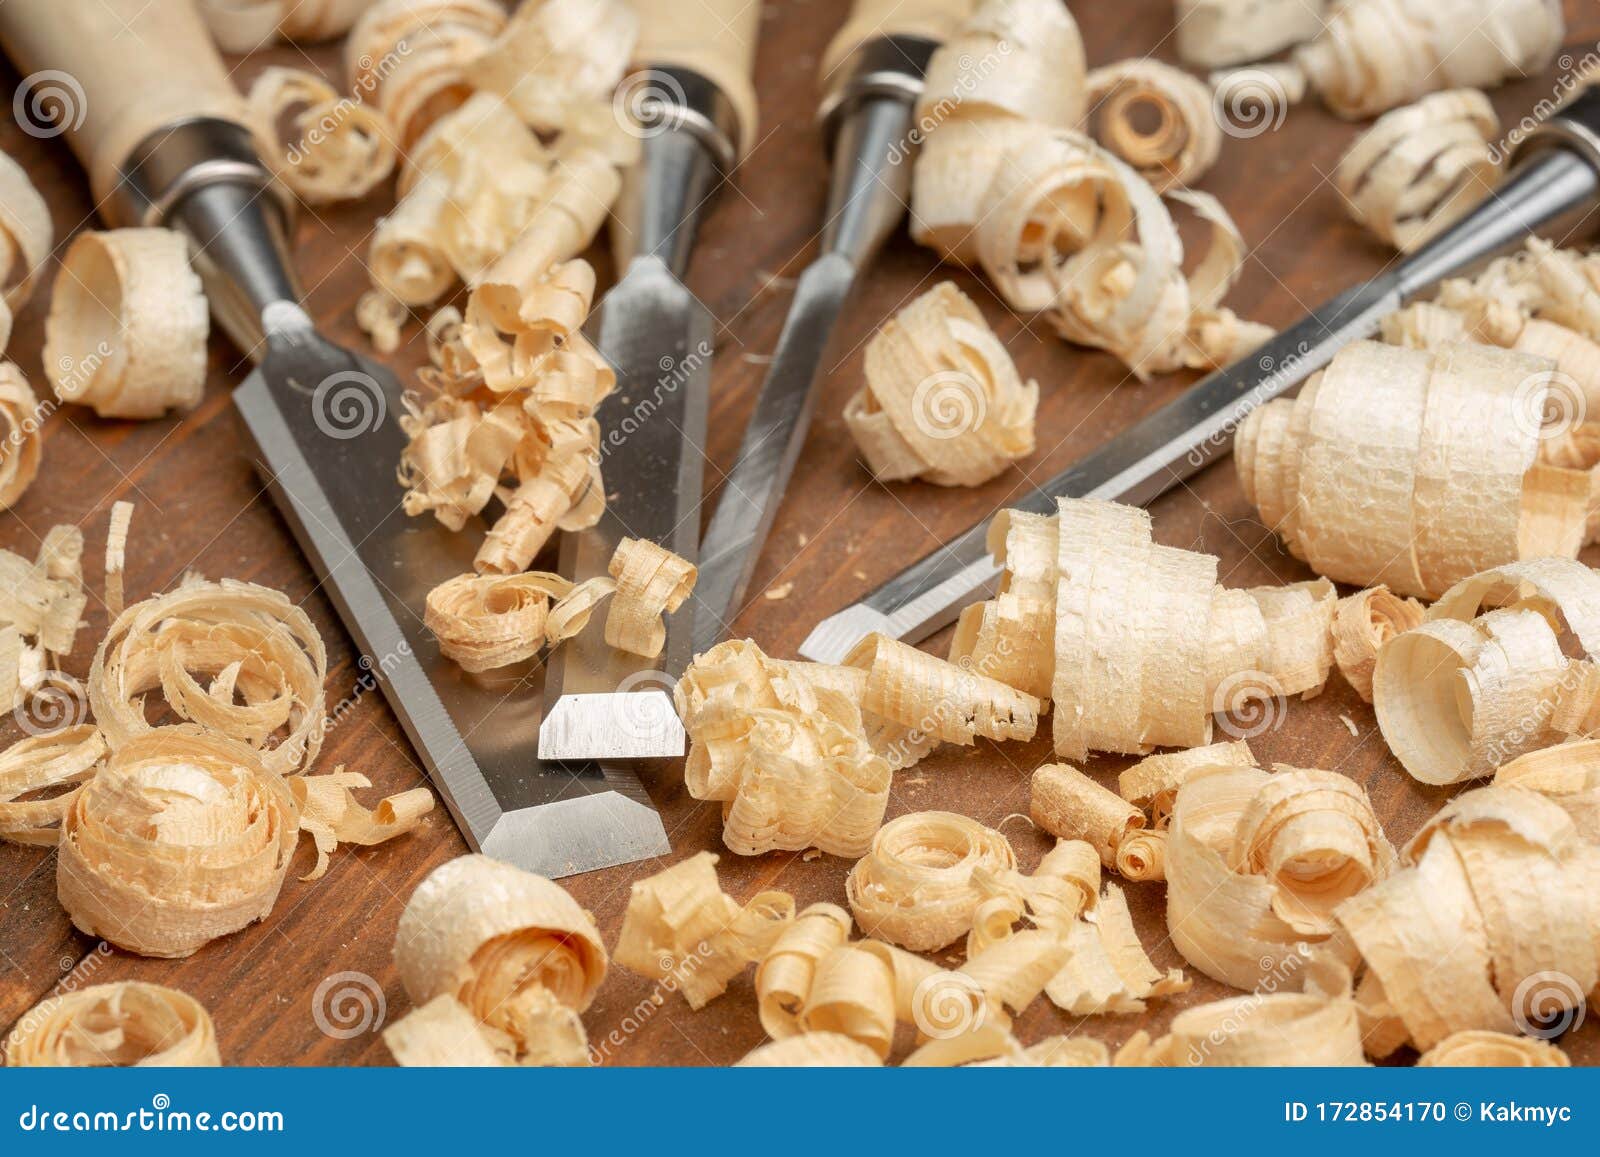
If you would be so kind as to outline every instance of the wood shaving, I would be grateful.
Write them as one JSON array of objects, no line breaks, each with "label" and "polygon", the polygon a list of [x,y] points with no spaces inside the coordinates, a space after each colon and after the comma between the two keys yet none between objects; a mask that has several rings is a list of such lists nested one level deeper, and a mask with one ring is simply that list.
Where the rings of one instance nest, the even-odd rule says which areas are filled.
[{"label": "wood shaving", "polygon": [[307,203],[318,204],[361,198],[392,174],[397,154],[391,130],[377,110],[342,96],[320,76],[306,71],[275,66],[263,70],[251,85],[247,101],[261,155],[290,189]]},{"label": "wood shaving", "polygon": [[78,723],[48,734],[28,736],[0,752],[0,840],[38,846],[54,846],[59,842],[59,824],[84,784],[95,772],[108,752],[104,738],[92,724]]},{"label": "wood shaving", "polygon": [[1236,740],[1175,752],[1151,755],[1121,773],[1118,780],[1118,794],[1148,814],[1150,830],[1167,831],[1178,792],[1187,780],[1207,767],[1257,766],[1257,762],[1246,741]]},{"label": "wood shaving", "polygon": [[930,655],[876,632],[862,640],[845,658],[844,665],[868,672],[860,703],[864,711],[948,742],[971,745],[979,735],[996,741],[1031,739],[1036,732],[1041,705],[1037,699],[1000,682]]},{"label": "wood shaving", "polygon": [[489,0],[380,0],[363,11],[345,40],[344,59],[351,91],[375,103],[387,122],[395,128],[401,150],[409,150],[436,120],[464,103],[473,91],[470,67],[490,46],[508,21],[502,6]]},{"label": "wood shaving", "polygon": [[260,753],[241,743],[187,726],[154,729],[114,744],[105,766],[76,794],[62,819],[57,857],[57,891],[61,904],[78,930],[145,956],[186,957],[210,941],[265,917],[275,904],[296,844],[299,809],[285,780],[264,765]]},{"label": "wood shaving", "polygon": [[0,362],[0,510],[13,507],[37,477],[43,455],[43,418],[46,413],[20,369],[12,361]]},{"label": "wood shaving", "polygon": [[1252,766],[1217,766],[1194,772],[1178,792],[1168,839],[1167,924],[1173,943],[1195,969],[1234,987],[1253,991],[1268,983],[1282,989],[1299,989],[1310,954],[1318,949],[1348,955],[1348,949],[1335,941],[1337,904],[1386,878],[1396,859],[1362,787],[1335,772],[1283,767],[1271,773]]},{"label": "wood shaving", "polygon": [[[589,1064],[587,1040],[579,1014],[589,1007],[607,971],[606,951],[592,918],[559,884],[481,855],[467,855],[448,862],[431,873],[413,893],[400,918],[395,945],[395,963],[408,996],[419,1007],[384,1033],[400,1064],[489,1064],[491,1056],[501,1064],[576,1066]],[[459,1003],[460,1009],[439,1002],[443,997]],[[470,1026],[478,1039],[461,1035]]]},{"label": "wood shaving", "polygon": [[867,346],[865,357],[866,384],[845,404],[845,422],[873,474],[880,482],[919,478],[944,486],[977,486],[999,475],[1009,463],[1029,456],[1035,448],[1034,423],[1038,400],[1038,383],[1021,379],[1009,354],[973,302],[947,281],[917,298],[879,329]]},{"label": "wood shaving", "polygon": [[4,1042],[5,1064],[14,1067],[213,1067],[221,1064],[212,1020],[206,1009],[189,995],[175,989],[139,981],[121,981],[89,987],[47,998],[22,1017]]},{"label": "wood shaving", "polygon": [[1067,957],[1044,991],[1057,1007],[1074,1016],[1140,1013],[1146,1010],[1148,1000],[1185,993],[1192,985],[1179,968],[1163,972],[1150,961],[1135,933],[1124,893],[1115,884],[1107,883],[1093,910],[1092,919],[1078,918],[1057,931]]},{"label": "wood shaving", "polygon": [[358,297],[354,311],[354,319],[358,327],[366,334],[377,352],[391,355],[400,348],[402,330],[410,315],[410,309],[383,289],[371,288]]},{"label": "wood shaving", "polygon": [[1131,59],[1093,70],[1087,77],[1089,120],[1095,140],[1131,166],[1159,192],[1197,182],[1218,161],[1222,143],[1221,119],[1213,112],[1213,93],[1203,82],[1176,68],[1149,58]]},{"label": "wood shaving", "polygon": [[765,1067],[788,1068],[820,1067],[829,1068],[856,1067],[881,1067],[882,1061],[870,1047],[840,1033],[826,1032],[808,1032],[769,1042],[753,1050],[735,1063],[734,1067]]},{"label": "wood shaving", "polygon": [[916,108],[916,130],[922,141],[913,175],[910,226],[912,238],[949,259],[969,263],[976,259],[976,229],[984,214],[987,192],[1004,163],[1010,143],[1036,138],[1041,128],[1071,129],[1085,110],[1085,55],[1079,30],[1066,6],[1045,0],[988,0],[959,14],[967,21],[942,43],[929,62],[924,90]]},{"label": "wood shaving", "polygon": [[1565,31],[1561,5],[1545,0],[1352,0],[1333,9],[1315,40],[1296,50],[1295,58],[1327,104],[1338,115],[1351,118],[1372,116],[1435,91],[1456,88],[1485,88],[1539,72],[1546,67],[1560,47]]},{"label": "wood shaving", "polygon": [[801,1034],[800,1017],[814,981],[818,963],[848,941],[852,927],[850,914],[835,904],[819,903],[803,909],[782,933],[758,967],[755,982],[760,1020],[768,1035],[777,1040]]},{"label": "wood shaving", "polygon": [[1600,740],[1577,740],[1527,753],[1501,765],[1495,772],[1494,783],[1539,792],[1563,808],[1569,815],[1582,838],[1592,843],[1600,844]]},{"label": "wood shaving", "polygon": [[891,781],[890,763],[872,747],[860,709],[857,673],[840,667],[841,682],[829,686],[830,671],[814,664],[782,664],[769,659],[752,642],[729,640],[698,656],[674,688],[674,700],[690,740],[684,783],[692,797],[723,803],[723,841],[735,854],[754,855],[774,850],[798,851],[816,847],[831,854],[854,857],[864,854],[882,823]]},{"label": "wood shaving", "polygon": [[1487,196],[1496,184],[1501,170],[1489,145],[1499,131],[1499,122],[1488,99],[1479,90],[1462,89],[1430,94],[1416,103],[1386,113],[1344,153],[1336,170],[1335,181],[1353,218],[1402,252],[1411,252],[1465,214]]},{"label": "wood shaving", "polygon": [[1008,1031],[999,1025],[987,1024],[955,1037],[929,1040],[901,1062],[901,1068],[932,1067],[1104,1067],[1110,1064],[1109,1050],[1098,1040],[1057,1035],[1045,1038],[1030,1046],[1024,1046]]},{"label": "wood shaving", "polygon": [[190,410],[199,402],[204,388],[209,311],[200,280],[189,265],[189,241],[177,232],[156,227],[80,233],[65,252],[45,325],[44,366],[47,379],[60,400],[89,406],[101,417],[144,419],[160,417],[170,410]]},{"label": "wood shaving", "polygon": [[1251,588],[1246,592],[1258,605],[1266,631],[1260,671],[1275,695],[1301,694],[1304,699],[1314,698],[1324,687],[1334,661],[1332,630],[1339,597],[1333,584],[1324,579],[1271,587]]},{"label": "wood shaving", "polygon": [[114,620],[124,611],[124,578],[126,547],[134,506],[131,502],[119,501],[112,504],[107,537],[104,566],[106,590],[106,603],[109,616]]},{"label": "wood shaving", "polygon": [[1263,59],[1316,36],[1323,28],[1325,0],[1176,0],[1175,37],[1179,58],[1187,65],[1202,68],[1214,68]]},{"label": "wood shaving", "polygon": [[1490,786],[1455,796],[1418,834],[1405,851],[1406,868],[1344,902],[1335,911],[1342,930],[1362,956],[1383,1008],[1402,1031],[1377,1037],[1387,1049],[1409,1041],[1425,1051],[1464,1029],[1554,1035],[1570,1025],[1600,978],[1594,929],[1595,882],[1600,865],[1595,846],[1581,839],[1565,811],[1541,794],[1508,786]]},{"label": "wood shaving", "polygon": [[1,313],[5,334],[9,337],[11,314],[21,309],[30,298],[40,270],[54,247],[54,230],[49,208],[23,168],[8,156],[0,153],[0,289],[6,309]]},{"label": "wood shaving", "polygon": [[287,781],[300,811],[299,831],[312,835],[318,858],[313,870],[301,879],[307,882],[321,878],[329,867],[331,852],[340,844],[374,846],[413,830],[434,807],[433,793],[424,786],[384,798],[370,811],[356,800],[353,789],[373,786],[365,775],[343,771],[342,767],[327,775],[290,777]]},{"label": "wood shaving", "polygon": [[1005,836],[963,815],[937,811],[906,814],[885,825],[873,838],[871,849],[851,870],[846,887],[849,906],[863,932],[913,951],[934,951],[952,943],[970,931],[975,910],[984,897],[973,877],[977,871],[998,873],[1016,869],[1015,854]]},{"label": "wood shaving", "polygon": [[1600,652],[1600,574],[1571,559],[1542,558],[1492,569],[1456,584],[1434,604],[1423,623],[1387,642],[1379,653],[1374,675],[1373,702],[1379,727],[1393,754],[1414,778],[1427,784],[1450,784],[1490,775],[1499,765],[1587,730],[1595,693],[1588,680],[1589,665],[1570,659],[1567,649],[1593,660]]},{"label": "wood shaving", "polygon": [[1080,770],[1067,764],[1046,764],[1035,771],[1030,784],[1030,815],[1034,823],[1060,840],[1082,840],[1094,847],[1104,867],[1117,868],[1121,847],[1145,828],[1148,819],[1141,810],[1091,779]]},{"label": "wood shaving", "polygon": [[1417,1067],[1486,1067],[1505,1068],[1528,1067],[1570,1067],[1571,1062],[1566,1053],[1549,1041],[1478,1029],[1452,1033],[1421,1055],[1416,1062]]},{"label": "wood shaving", "polygon": [[1424,605],[1415,599],[1399,597],[1380,584],[1339,600],[1335,611],[1332,633],[1334,659],[1341,673],[1364,701],[1370,703],[1373,697],[1372,683],[1378,653],[1385,644],[1397,635],[1421,624],[1427,614]]},{"label": "wood shaving", "polygon": [[225,579],[220,582],[193,580],[173,591],[131,606],[114,620],[94,657],[88,682],[88,698],[95,718],[113,751],[155,731],[147,720],[147,693],[157,690],[173,716],[254,748],[265,771],[281,776],[311,768],[324,738],[326,649],[310,618],[283,594],[254,584]]},{"label": "wood shaving", "polygon": [[469,672],[480,672],[518,663],[535,655],[546,642],[545,628],[552,599],[561,599],[572,592],[572,584],[560,576],[542,571],[510,575],[462,575],[448,581],[428,592],[423,623],[438,641],[441,654]]},{"label": "wood shaving", "polygon": [[313,42],[331,39],[348,31],[362,13],[373,4],[373,0],[200,0],[197,7],[213,37],[222,50],[229,53],[246,54],[266,47],[277,39],[302,42]]},{"label": "wood shaving", "polygon": [[616,583],[603,632],[607,646],[647,658],[658,657],[664,647],[666,635],[663,616],[677,611],[692,592],[698,573],[694,566],[672,552],[648,540],[625,538],[618,545],[608,565],[609,573]]},{"label": "wood shaving", "polygon": [[1291,400],[1275,400],[1250,412],[1236,436],[1235,455],[1245,495],[1296,556],[1329,579],[1363,586],[1383,584],[1398,594],[1435,598],[1452,584],[1492,566],[1538,555],[1574,555],[1585,538],[1588,481],[1580,476],[1575,485],[1552,472],[1535,469],[1541,430],[1538,418],[1551,394],[1550,361],[1481,345],[1447,343],[1429,352],[1360,341],[1345,348]]},{"label": "wood shaving", "polygon": [[744,906],[720,890],[715,870],[716,855],[703,851],[633,885],[614,956],[618,964],[649,979],[673,985],[696,1011],[724,992],[729,982],[750,964],[764,959],[793,923],[796,914],[792,896],[778,891],[760,892]]},{"label": "wood shaving", "polygon": [[558,132],[570,126],[576,104],[608,104],[632,57],[640,23],[631,6],[618,0],[538,0],[518,7],[494,43],[471,64],[472,81],[479,89],[500,94],[528,124],[542,132]]}]

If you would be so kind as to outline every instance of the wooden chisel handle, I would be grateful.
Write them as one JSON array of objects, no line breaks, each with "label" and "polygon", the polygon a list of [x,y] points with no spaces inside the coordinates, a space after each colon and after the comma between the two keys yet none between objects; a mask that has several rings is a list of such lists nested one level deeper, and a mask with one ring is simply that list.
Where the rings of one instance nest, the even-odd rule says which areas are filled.
[{"label": "wooden chisel handle", "polygon": [[207,116],[244,124],[243,102],[190,0],[97,0],[67,3],[56,0],[5,0],[0,5],[0,40],[23,76],[37,77],[34,95],[49,113],[51,129],[69,131],[72,146],[89,175],[94,197],[104,213],[121,176],[121,168],[139,144],[163,128],[186,119]]},{"label": "wooden chisel handle", "polygon": [[856,0],[850,15],[842,29],[832,39],[824,53],[821,72],[826,89],[834,73],[860,44],[875,37],[897,35],[915,36],[942,43],[974,12],[978,0]]},{"label": "wooden chisel handle", "polygon": [[696,72],[719,87],[732,106],[738,122],[739,157],[743,157],[752,145],[757,125],[757,108],[752,76],[761,15],[761,0],[639,0],[635,5],[641,28],[633,57],[639,67],[676,67]]}]

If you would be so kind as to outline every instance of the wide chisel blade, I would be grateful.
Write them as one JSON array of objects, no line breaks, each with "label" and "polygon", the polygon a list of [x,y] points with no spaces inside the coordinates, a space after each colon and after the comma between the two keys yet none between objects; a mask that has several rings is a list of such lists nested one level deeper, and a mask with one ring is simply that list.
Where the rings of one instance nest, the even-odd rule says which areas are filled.
[{"label": "wide chisel blade", "polygon": [[[602,302],[596,345],[617,372],[617,387],[596,413],[601,426],[601,468],[607,491],[606,509],[596,526],[564,536],[560,571],[567,576],[603,575],[618,544],[624,538],[649,539],[693,563],[696,558],[703,473],[708,384],[713,348],[713,322],[707,310],[655,255],[633,259],[626,275]],[[597,624],[556,648],[548,662],[546,716],[540,731],[539,754],[548,759],[618,758],[632,759],[683,755],[686,737],[670,697],[672,684],[690,660],[692,612],[687,607],[666,617],[666,643],[661,655],[646,659],[609,646]]]},{"label": "wide chisel blade", "polygon": [[399,426],[402,394],[390,373],[317,337],[300,315],[274,327],[266,358],[233,395],[255,447],[256,466],[362,653],[361,664],[381,688],[472,849],[554,878],[667,853],[669,845],[660,819],[634,773],[593,763],[558,765],[536,757],[542,673],[529,665],[474,677],[443,657],[422,619],[427,592],[443,580],[470,571],[482,524],[451,533],[431,517],[406,517],[394,471],[407,440]]}]

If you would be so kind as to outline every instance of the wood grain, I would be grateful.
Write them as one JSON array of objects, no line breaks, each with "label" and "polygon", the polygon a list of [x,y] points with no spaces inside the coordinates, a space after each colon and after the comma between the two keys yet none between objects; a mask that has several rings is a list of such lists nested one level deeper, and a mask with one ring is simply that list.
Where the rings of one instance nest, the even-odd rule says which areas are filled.
[{"label": "wood grain", "polygon": [[[1139,385],[1111,357],[1061,344],[1040,321],[1012,315],[980,279],[936,266],[927,253],[897,238],[875,268],[832,353],[815,424],[737,627],[777,655],[791,655],[812,625],[1182,390],[1193,380],[1181,374]],[[389,1063],[377,1035],[328,1036],[313,1018],[319,984],[336,972],[364,972],[381,986],[389,1020],[409,1009],[391,962],[393,935],[405,898],[429,870],[466,849],[441,809],[421,831],[379,849],[337,852],[329,875],[313,885],[295,881],[312,860],[304,847],[271,918],[177,963],[106,953],[71,929],[54,898],[54,853],[0,846],[0,1025],[7,1025],[69,975],[75,984],[134,976],[182,986],[211,1008],[228,1064]],[[243,369],[220,337],[214,340],[206,401],[181,422],[109,423],[68,407],[49,420],[45,475],[15,511],[0,516],[0,545],[30,554],[47,527],[62,520],[82,524],[97,555],[111,501],[136,501],[127,586],[132,596],[168,588],[188,569],[280,587],[309,610],[331,647],[330,703],[357,696],[324,748],[323,765],[349,764],[386,792],[412,787],[424,778],[379,694],[359,694],[352,648],[246,464],[226,393]],[[688,279],[720,321],[707,461],[710,487],[728,464],[787,307],[789,283],[812,253],[824,196],[825,164],[812,124],[816,59],[845,14],[845,0],[771,0],[765,14],[756,77],[763,122],[753,151],[707,217]],[[976,491],[872,483],[856,457],[839,412],[860,379],[860,348],[877,323],[923,289],[949,276],[978,301],[1024,372],[1042,383],[1038,454]],[[1235,214],[1252,252],[1230,303],[1244,315],[1282,326],[1325,297],[1379,270],[1392,255],[1348,220],[1328,179],[1339,153],[1359,130],[1306,102],[1278,130],[1225,144],[1221,165],[1201,183]],[[721,1064],[761,1042],[748,975],[699,1015],[673,997],[655,1005],[648,983],[617,970],[585,1020],[609,1064]],[[1281,726],[1252,742],[1262,759],[1335,769],[1366,785],[1392,839],[1402,843],[1449,793],[1416,785],[1389,756],[1368,708],[1337,680],[1315,702],[1294,704]],[[1030,867],[1047,845],[1026,823],[1028,774],[1049,756],[1047,741],[946,751],[896,779],[890,815],[935,807],[968,813],[1007,832]],[[1244,585],[1309,577],[1255,518],[1225,461],[1155,504],[1159,540],[1219,555],[1224,583]],[[365,241],[385,198],[305,216],[296,244],[311,308],[335,339],[358,341],[350,310],[365,285]],[[1075,5],[1092,63],[1150,53],[1172,61],[1168,0]],[[846,861],[782,855],[745,859],[723,854],[723,885],[738,897],[781,886],[800,902],[842,901]],[[61,244],[92,219],[84,181],[62,142],[32,140],[9,122],[0,131],[0,147],[24,164],[51,204]],[[1141,1026],[1158,1032],[1175,1009],[1228,994],[1203,978],[1193,992],[1142,1017],[1068,1018],[1040,1000],[1018,1025],[1024,1040],[1068,1030],[1120,1042]],[[720,846],[717,808],[688,798],[672,766],[646,777],[679,856]],[[566,881],[614,942],[630,882],[663,866],[650,861]],[[1183,964],[1165,936],[1161,886],[1128,886],[1139,931],[1158,966]],[[21,313],[10,353],[39,387],[46,292]],[[337,75],[337,51],[280,46],[238,64],[242,84],[269,62],[316,67]],[[1555,70],[1494,93],[1495,106],[1511,120],[1552,92]],[[1576,57],[1595,49],[1600,23],[1594,5],[1570,3],[1568,44]],[[69,669],[82,675],[107,619],[95,600]],[[1600,1062],[1600,1031],[1591,1024],[1565,1038],[1576,1060]],[[404,372],[422,358],[416,341],[394,360]],[[792,581],[794,594],[769,601],[760,592]],[[1112,774],[1126,762],[1105,757],[1090,770]],[[90,558],[90,583],[99,590],[99,559]],[[610,262],[595,255],[605,285]]]}]

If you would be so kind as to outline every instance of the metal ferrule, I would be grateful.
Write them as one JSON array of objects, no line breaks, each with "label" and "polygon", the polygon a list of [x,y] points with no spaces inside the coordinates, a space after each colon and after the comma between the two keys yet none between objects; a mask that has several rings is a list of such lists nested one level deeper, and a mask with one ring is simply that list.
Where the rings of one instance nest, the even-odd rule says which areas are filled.
[{"label": "metal ferrule", "polygon": [[197,118],[172,124],[148,136],[124,163],[110,212],[117,222],[133,225],[163,225],[185,233],[192,242],[192,256],[218,323],[242,351],[259,360],[264,352],[263,313],[274,303],[299,301],[299,288],[294,276],[287,236],[294,201],[257,156],[248,130],[233,122],[215,118]]},{"label": "metal ferrule", "polygon": [[683,277],[701,213],[719,178],[731,172],[737,160],[740,128],[734,107],[719,87],[697,72],[677,67],[647,68],[624,81],[624,91],[641,145],[639,161],[627,170],[614,214],[613,249],[620,269],[641,254],[658,256],[676,276]]},{"label": "metal ferrule", "polygon": [[1588,88],[1553,117],[1537,127],[1517,149],[1516,159],[1520,160],[1532,153],[1554,148],[1564,148],[1579,153],[1596,171],[1600,173],[1600,88]]}]

